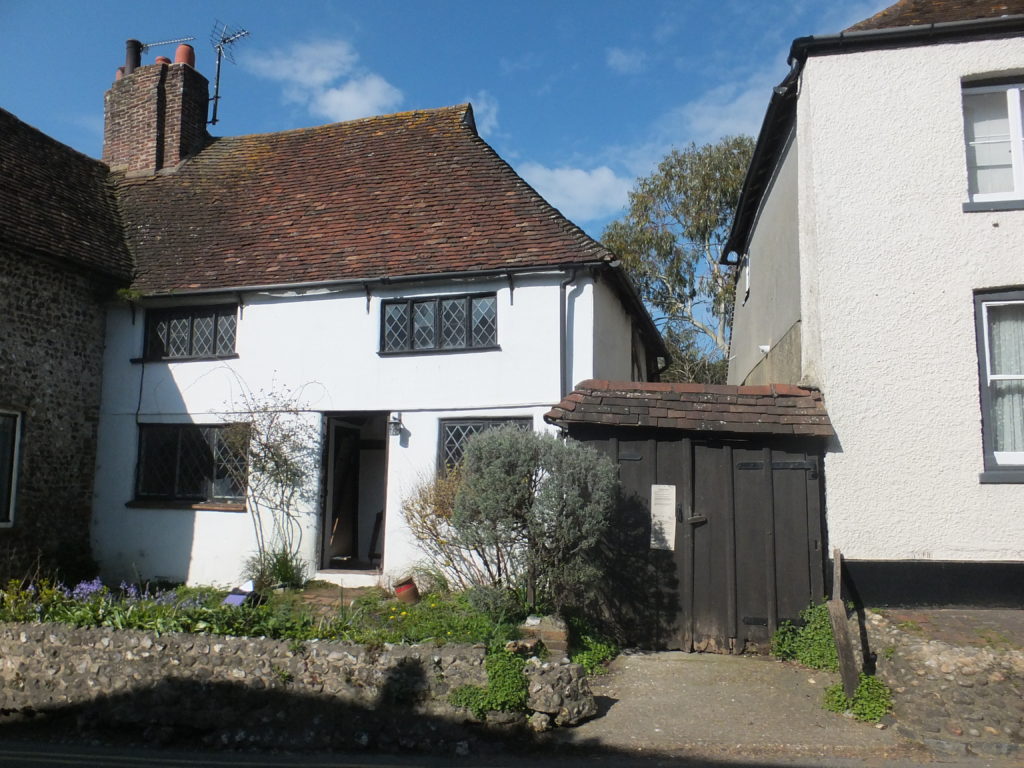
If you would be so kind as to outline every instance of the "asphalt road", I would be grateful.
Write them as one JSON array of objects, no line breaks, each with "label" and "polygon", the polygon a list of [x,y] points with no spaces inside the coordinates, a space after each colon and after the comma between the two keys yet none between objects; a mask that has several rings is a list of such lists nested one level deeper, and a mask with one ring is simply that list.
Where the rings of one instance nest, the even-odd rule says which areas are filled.
[{"label": "asphalt road", "polygon": [[1019,763],[978,759],[929,758],[925,759],[806,757],[753,755],[741,753],[714,755],[677,754],[671,755],[653,755],[615,751],[583,753],[507,754],[460,758],[414,755],[382,755],[223,753],[177,751],[135,747],[111,747],[9,741],[0,744],[0,765],[4,768],[56,768],[60,766],[94,766],[106,768],[238,768],[242,766],[260,768],[405,768],[413,766],[428,768],[509,768],[524,766],[543,768],[609,768],[620,766],[642,768],[711,768],[773,766],[836,768],[920,768],[924,765],[942,766],[946,768],[1008,768]]}]

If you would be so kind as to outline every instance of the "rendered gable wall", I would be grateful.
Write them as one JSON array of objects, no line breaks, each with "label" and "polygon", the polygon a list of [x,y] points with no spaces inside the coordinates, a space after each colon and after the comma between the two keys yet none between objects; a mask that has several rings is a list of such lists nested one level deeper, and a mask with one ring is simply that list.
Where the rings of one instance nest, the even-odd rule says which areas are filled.
[{"label": "rendered gable wall", "polygon": [[[746,265],[738,272],[728,379],[729,384],[800,383],[800,289],[798,187],[798,151],[792,136],[786,146],[755,222]],[[761,345],[769,348],[767,354],[761,350]]]},{"label": "rendered gable wall", "polygon": [[960,78],[1024,72],[1024,40],[1014,38],[810,57],[806,63],[798,106],[801,305],[804,383],[820,386],[837,436],[826,458],[828,524],[831,543],[852,559],[883,560],[1024,561],[1024,496],[1019,485],[983,485],[978,482],[983,466],[973,294],[976,289],[1024,285],[1024,211],[963,213],[967,190]]}]

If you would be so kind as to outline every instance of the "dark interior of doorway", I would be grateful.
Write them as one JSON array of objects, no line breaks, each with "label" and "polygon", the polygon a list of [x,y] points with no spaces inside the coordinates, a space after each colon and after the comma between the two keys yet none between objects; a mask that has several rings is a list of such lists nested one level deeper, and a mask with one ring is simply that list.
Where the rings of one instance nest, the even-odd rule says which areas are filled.
[{"label": "dark interior of doorway", "polygon": [[383,553],[383,522],[386,480],[386,437],[387,411],[327,414],[325,450],[326,486],[324,497],[321,569],[329,571],[372,571],[380,569]]}]

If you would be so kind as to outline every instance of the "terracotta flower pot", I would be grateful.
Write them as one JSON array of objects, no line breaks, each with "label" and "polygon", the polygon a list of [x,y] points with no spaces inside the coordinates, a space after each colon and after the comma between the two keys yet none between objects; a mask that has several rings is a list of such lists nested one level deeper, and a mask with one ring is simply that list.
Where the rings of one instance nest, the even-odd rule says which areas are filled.
[{"label": "terracotta flower pot", "polygon": [[409,604],[415,604],[419,602],[420,598],[417,586],[412,578],[407,578],[397,583],[394,588],[396,598],[401,602]]}]

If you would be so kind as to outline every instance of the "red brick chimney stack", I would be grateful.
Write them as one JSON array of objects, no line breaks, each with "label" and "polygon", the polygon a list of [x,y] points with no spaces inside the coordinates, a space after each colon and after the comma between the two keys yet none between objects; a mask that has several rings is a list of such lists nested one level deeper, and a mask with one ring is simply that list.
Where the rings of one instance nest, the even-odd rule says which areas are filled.
[{"label": "red brick chimney stack", "polygon": [[135,39],[126,42],[126,59],[124,67],[119,69],[114,83],[105,95],[105,121],[103,159],[112,170],[139,173],[154,173],[164,168],[173,168],[182,160],[202,149],[209,137],[206,130],[209,97],[207,79],[195,70],[195,55],[193,47],[183,44],[178,47],[173,64],[165,57],[158,57],[155,64],[141,66],[142,45]]}]

